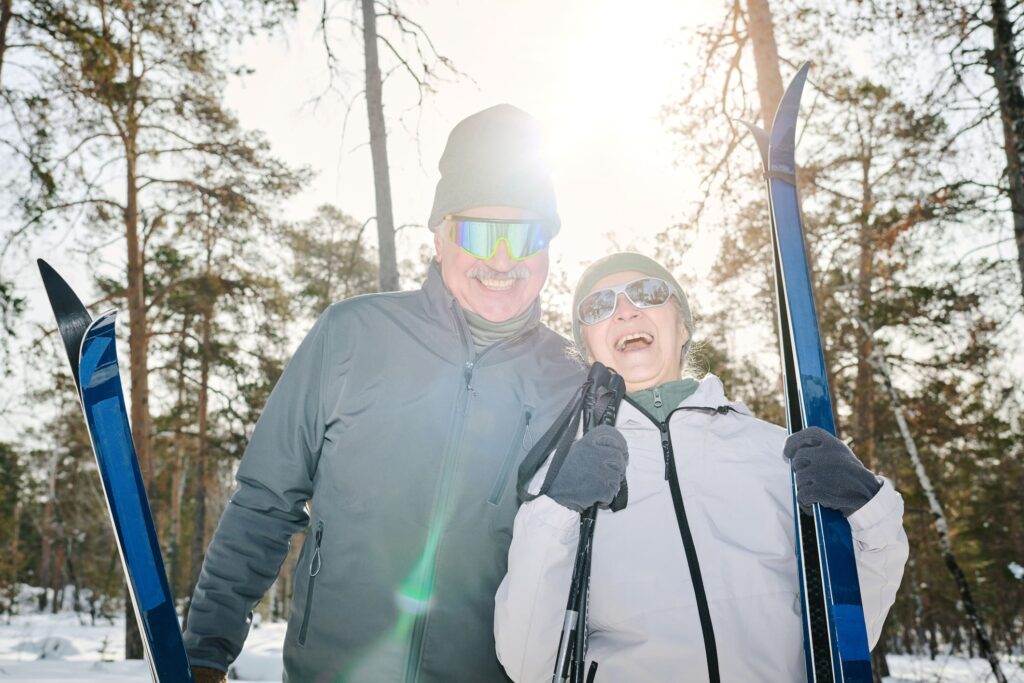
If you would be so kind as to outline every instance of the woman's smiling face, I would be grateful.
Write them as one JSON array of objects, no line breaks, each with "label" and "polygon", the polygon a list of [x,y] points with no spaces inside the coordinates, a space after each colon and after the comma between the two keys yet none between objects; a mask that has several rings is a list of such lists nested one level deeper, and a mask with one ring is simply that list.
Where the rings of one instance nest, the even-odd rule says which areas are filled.
[{"label": "woman's smiling face", "polygon": [[[681,378],[681,350],[689,337],[682,320],[678,303],[673,295],[665,305],[647,308],[639,308],[633,305],[623,293],[617,295],[616,309],[610,317],[592,325],[581,327],[589,361],[599,361],[622,375],[628,392],[652,387]],[[625,271],[607,276],[596,283],[590,292],[627,283],[646,276],[643,272]]]}]

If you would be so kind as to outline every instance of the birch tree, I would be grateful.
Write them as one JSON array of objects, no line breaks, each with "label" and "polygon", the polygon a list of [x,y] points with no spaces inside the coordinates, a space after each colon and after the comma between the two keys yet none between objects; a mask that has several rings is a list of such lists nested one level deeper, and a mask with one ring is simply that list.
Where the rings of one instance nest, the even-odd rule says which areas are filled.
[{"label": "birch tree", "polygon": [[[893,385],[889,366],[882,352],[877,348],[873,348],[868,360],[881,379],[882,385],[890,403],[891,409],[913,469],[926,498],[945,564],[953,578],[960,596],[962,608],[977,639],[984,657],[988,661],[996,681],[1006,683],[1007,679],[1002,669],[983,618],[974,600],[970,586],[953,550],[947,518],[935,488],[925,468],[904,414],[900,398]],[[865,335],[873,338],[873,332],[866,323],[858,321]]]}]

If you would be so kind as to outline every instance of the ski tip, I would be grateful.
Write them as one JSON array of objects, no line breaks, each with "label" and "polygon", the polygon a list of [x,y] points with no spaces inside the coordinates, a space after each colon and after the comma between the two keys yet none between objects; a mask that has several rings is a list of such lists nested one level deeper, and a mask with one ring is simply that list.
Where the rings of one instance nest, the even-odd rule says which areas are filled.
[{"label": "ski tip", "polygon": [[67,312],[85,311],[85,307],[70,286],[58,272],[43,259],[39,258],[37,263],[44,286],[51,304],[56,315]]},{"label": "ski tip", "polygon": [[40,258],[37,262],[45,290],[52,310],[70,363],[77,387],[79,383],[78,361],[80,342],[92,320],[87,310],[70,286],[46,261]]},{"label": "ski tip", "polygon": [[770,134],[769,147],[770,170],[793,173],[795,167],[796,126],[799,115],[800,102],[811,62],[805,62],[800,68],[789,83],[777,109]]},{"label": "ski tip", "polygon": [[764,168],[768,169],[769,136],[767,132],[755,124],[739,119],[735,119],[735,121],[745,126],[754,138],[759,150]]},{"label": "ski tip", "polygon": [[43,258],[36,258],[37,266],[44,281],[49,277],[59,277],[55,270]]}]

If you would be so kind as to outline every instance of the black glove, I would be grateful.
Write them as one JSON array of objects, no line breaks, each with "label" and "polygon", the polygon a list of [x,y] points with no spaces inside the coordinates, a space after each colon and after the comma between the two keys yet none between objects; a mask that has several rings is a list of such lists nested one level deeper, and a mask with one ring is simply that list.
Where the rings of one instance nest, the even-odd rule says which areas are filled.
[{"label": "black glove", "polygon": [[628,460],[628,451],[625,439],[615,428],[608,425],[600,425],[590,430],[572,445],[562,465],[547,490],[547,495],[563,506],[581,513],[595,504],[607,507],[616,496],[624,479]]},{"label": "black glove", "polygon": [[826,431],[817,427],[810,427],[790,435],[785,443],[784,456],[791,461],[796,481],[798,503],[805,512],[810,512],[812,504],[817,503],[829,508],[838,510],[848,517],[873,498],[882,486],[874,474],[865,468],[849,448],[840,440]]}]

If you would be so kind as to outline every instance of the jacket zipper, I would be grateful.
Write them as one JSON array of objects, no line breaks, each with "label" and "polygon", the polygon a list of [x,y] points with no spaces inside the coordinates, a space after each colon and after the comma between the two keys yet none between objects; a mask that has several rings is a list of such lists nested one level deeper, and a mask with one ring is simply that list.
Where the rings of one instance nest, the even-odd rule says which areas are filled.
[{"label": "jacket zipper", "polygon": [[298,644],[303,647],[306,642],[313,600],[314,589],[317,576],[322,568],[322,562],[321,549],[323,534],[324,523],[321,519],[316,525],[315,534],[315,543],[313,555],[310,561],[309,574],[309,580],[302,623],[298,638]]},{"label": "jacket zipper", "polygon": [[668,482],[693,588],[705,647],[706,659],[710,683],[720,683],[719,665],[714,631],[696,550],[686,515],[684,503],[679,483],[669,425],[672,415],[679,410],[695,410],[717,414],[724,414],[732,410],[728,405],[717,408],[691,407],[679,407],[671,411],[664,421],[658,421],[634,401],[627,396],[626,400],[636,407],[638,411],[654,423],[659,430],[665,465],[665,476]]},{"label": "jacket zipper", "polygon": [[668,424],[668,417],[666,421],[658,424],[661,435],[662,445],[666,466],[666,476],[668,480],[674,508],[694,591],[705,648],[710,683],[719,683],[720,677],[715,636],[697,554],[691,531],[689,527],[677,474],[673,449]]},{"label": "jacket zipper", "polygon": [[[532,331],[535,326],[524,330],[486,349],[478,355],[474,354],[471,338],[465,323],[458,310],[459,303],[453,299],[450,305],[450,311],[462,342],[465,357],[471,358],[462,365],[463,384],[460,390],[452,425],[449,431],[452,437],[442,463],[440,485],[435,495],[434,513],[437,523],[443,523],[452,487],[452,473],[456,471],[457,457],[463,433],[464,419],[468,410],[469,397],[475,394],[472,384],[473,374],[482,359],[495,348],[518,341]],[[428,625],[431,612],[429,608],[424,614],[417,616],[412,631],[403,680],[407,683],[414,683],[418,680],[422,654],[422,644]],[[433,581],[437,559],[442,554],[443,535],[435,550],[429,575]]]}]

